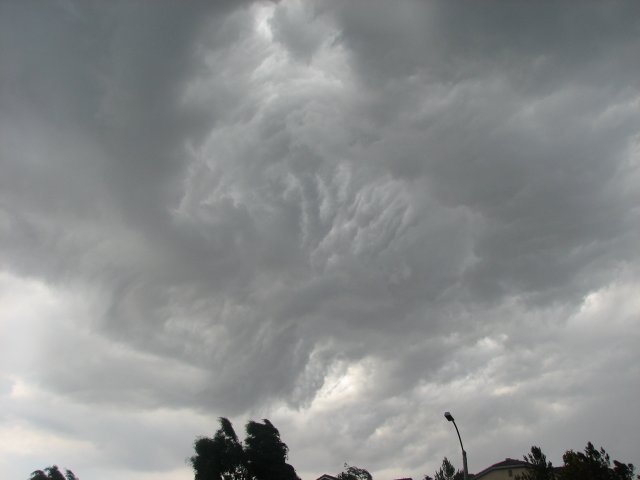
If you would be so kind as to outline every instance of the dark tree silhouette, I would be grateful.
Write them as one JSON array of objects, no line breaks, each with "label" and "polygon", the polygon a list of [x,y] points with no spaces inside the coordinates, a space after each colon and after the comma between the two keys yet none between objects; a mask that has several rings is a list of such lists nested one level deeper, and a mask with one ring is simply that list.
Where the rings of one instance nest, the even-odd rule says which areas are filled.
[{"label": "dark tree silhouette", "polygon": [[279,431],[273,426],[269,420],[264,419],[262,423],[251,421],[247,423],[246,428],[245,448],[244,451],[248,469],[250,476],[257,480],[299,480],[294,468],[286,462],[288,454],[288,448],[286,444],[281,441]]},{"label": "dark tree silhouette", "polygon": [[251,421],[247,423],[246,430],[247,436],[243,445],[238,438],[229,419],[219,418],[220,426],[213,438],[205,437],[199,438],[194,442],[195,454],[190,459],[195,475],[195,480],[299,480],[294,468],[286,462],[288,451],[287,445],[281,441],[278,430],[266,419],[261,423]]},{"label": "dark tree silhouette", "polygon": [[79,480],[79,478],[71,471],[67,469],[66,471],[65,469],[65,476],[66,480]]},{"label": "dark tree silhouette", "polygon": [[555,480],[557,476],[551,462],[547,460],[545,455],[539,446],[531,446],[531,452],[523,457],[526,462],[530,464],[531,467],[529,471],[516,476],[516,480]]},{"label": "dark tree silhouette", "polygon": [[561,476],[562,480],[634,480],[634,468],[633,464],[627,464],[614,460],[614,466],[611,468],[611,460],[609,455],[602,447],[598,450],[594,447],[592,443],[588,442],[584,452],[576,452],[572,450],[567,451],[563,456],[564,465]]},{"label": "dark tree silhouette", "polygon": [[60,471],[57,465],[53,465],[42,470],[37,470],[31,473],[29,480],[79,480],[74,473],[70,470],[66,469],[64,475]]},{"label": "dark tree silhouette", "polygon": [[220,427],[216,432],[213,438],[203,437],[196,440],[194,445],[196,454],[190,458],[195,474],[195,480],[244,480],[248,478],[242,445],[237,436],[230,421],[226,418],[219,417]]},{"label": "dark tree silhouette", "polygon": [[344,470],[336,476],[340,480],[372,480],[372,476],[366,469],[354,466],[351,466],[346,463],[344,465]]},{"label": "dark tree silhouette", "polygon": [[30,476],[30,480],[49,480],[49,478],[46,473],[42,470],[37,470],[33,472],[32,472]]},{"label": "dark tree silhouette", "polygon": [[434,476],[434,480],[463,480],[465,474],[460,470],[456,470],[452,463],[448,459],[447,457],[444,457],[442,464],[439,470],[435,472]]}]

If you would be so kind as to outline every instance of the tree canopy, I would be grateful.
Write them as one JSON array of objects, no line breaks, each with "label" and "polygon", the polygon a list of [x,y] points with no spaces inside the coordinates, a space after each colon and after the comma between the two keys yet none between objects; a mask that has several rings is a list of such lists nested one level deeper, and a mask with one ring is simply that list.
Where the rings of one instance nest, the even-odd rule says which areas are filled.
[{"label": "tree canopy", "polygon": [[551,462],[547,460],[546,456],[538,446],[532,446],[530,453],[524,456],[524,459],[531,467],[529,471],[516,476],[516,480],[555,480],[557,476]]},{"label": "tree canopy", "polygon": [[64,476],[57,465],[53,465],[42,470],[36,470],[31,473],[29,480],[79,480],[74,473],[70,470],[66,469]]},{"label": "tree canopy", "polygon": [[[444,457],[440,468],[435,472],[433,480],[463,480],[464,474],[461,470],[457,470],[453,465],[448,459],[447,457]],[[431,477],[425,476],[425,480],[431,480]]]},{"label": "tree canopy", "polygon": [[372,480],[371,474],[366,469],[354,466],[351,466],[346,463],[344,465],[344,470],[336,476],[340,480]]},{"label": "tree canopy", "polygon": [[190,459],[195,472],[195,480],[244,480],[248,478],[246,471],[243,448],[231,423],[227,418],[219,417],[220,427],[212,438],[205,437],[197,439],[194,446],[196,454]]},{"label": "tree canopy", "polygon": [[279,432],[269,420],[265,419],[261,422],[249,421],[246,426],[246,437],[243,445],[238,438],[229,419],[221,417],[219,421],[220,425],[213,438],[203,437],[196,440],[194,446],[196,454],[190,459],[195,475],[195,480],[299,480],[294,468],[286,462],[288,453],[288,447],[280,438]]},{"label": "tree canopy", "polygon": [[540,447],[532,446],[530,453],[524,456],[524,460],[530,465],[529,471],[516,477],[516,480],[634,480],[634,464],[626,464],[615,460],[611,461],[610,455],[603,448],[597,449],[589,441],[584,452],[577,452],[573,450],[566,451],[563,456],[563,466],[555,469],[552,464],[546,457]]},{"label": "tree canopy", "polygon": [[262,423],[251,421],[246,424],[245,452],[248,471],[252,478],[259,480],[299,480],[294,468],[286,462],[288,454],[288,448],[286,444],[281,441],[279,432],[268,419],[264,419]]},{"label": "tree canopy", "polygon": [[612,468],[610,456],[602,447],[599,450],[595,448],[591,442],[588,442],[584,452],[576,452],[572,450],[568,450],[563,456],[564,465],[561,476],[561,480],[634,480],[634,467],[632,463],[627,464],[614,460]]}]

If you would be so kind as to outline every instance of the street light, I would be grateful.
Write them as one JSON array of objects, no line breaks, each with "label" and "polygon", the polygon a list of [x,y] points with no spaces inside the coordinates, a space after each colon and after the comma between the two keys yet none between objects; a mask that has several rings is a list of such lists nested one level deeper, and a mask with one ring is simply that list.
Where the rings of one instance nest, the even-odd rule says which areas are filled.
[{"label": "street light", "polygon": [[468,476],[467,459],[466,452],[464,449],[459,431],[454,419],[450,412],[445,412],[444,415],[448,421],[453,423],[457,433],[462,451],[463,461],[463,466],[464,480],[468,480]]}]

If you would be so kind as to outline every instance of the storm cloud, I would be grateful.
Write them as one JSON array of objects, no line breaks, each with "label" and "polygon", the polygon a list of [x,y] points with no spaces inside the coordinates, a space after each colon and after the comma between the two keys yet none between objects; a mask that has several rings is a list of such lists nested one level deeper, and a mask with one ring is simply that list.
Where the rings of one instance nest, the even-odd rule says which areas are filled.
[{"label": "storm cloud", "polygon": [[218,415],[232,418],[238,429],[250,418],[271,418],[290,447],[290,461],[304,480],[340,471],[344,461],[368,468],[379,479],[432,474],[444,455],[457,459],[458,441],[441,414],[451,409],[461,426],[472,472],[539,444],[556,464],[566,448],[581,449],[589,439],[625,461],[637,463],[640,420],[633,406],[639,394],[640,180],[640,6],[634,2],[334,2],[78,2],[7,1],[0,5],[0,413],[1,476],[25,479],[30,471],[55,463],[69,467],[82,478],[191,479],[186,461],[195,436],[213,433]]}]

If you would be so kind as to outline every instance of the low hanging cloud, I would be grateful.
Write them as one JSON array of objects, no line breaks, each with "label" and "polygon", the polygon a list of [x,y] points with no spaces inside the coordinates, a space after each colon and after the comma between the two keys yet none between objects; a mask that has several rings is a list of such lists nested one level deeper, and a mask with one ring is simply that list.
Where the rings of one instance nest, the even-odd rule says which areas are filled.
[{"label": "low hanging cloud", "polygon": [[563,451],[594,441],[625,461],[635,461],[638,425],[630,405],[637,396],[638,288],[640,75],[634,53],[638,51],[638,7],[632,2],[483,5],[467,2],[284,2],[50,2],[4,2],[0,7],[0,334],[1,445],[0,470],[14,477],[55,462],[92,478],[191,478],[186,463],[195,436],[213,433],[216,416],[231,416],[238,429],[249,418],[271,418],[289,445],[292,463],[304,479],[339,471],[345,461],[366,467],[380,479],[432,473],[444,455],[455,459],[458,446],[441,413],[449,409],[459,418],[472,472],[538,443],[557,464]]}]

